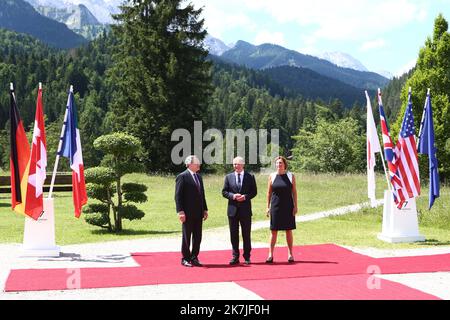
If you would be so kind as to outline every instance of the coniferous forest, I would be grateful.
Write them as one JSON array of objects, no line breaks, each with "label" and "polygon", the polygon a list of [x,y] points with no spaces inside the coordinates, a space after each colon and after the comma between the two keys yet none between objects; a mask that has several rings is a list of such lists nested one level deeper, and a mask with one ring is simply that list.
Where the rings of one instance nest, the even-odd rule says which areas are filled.
[{"label": "coniferous forest", "polygon": [[[139,157],[147,172],[171,172],[181,169],[170,162],[170,151],[176,143],[170,141],[173,130],[183,128],[191,131],[195,121],[203,121],[203,129],[216,128],[223,131],[227,128],[280,129],[280,149],[283,155],[291,157],[294,168],[301,170],[341,172],[359,172],[365,170],[365,138],[366,114],[363,89],[359,100],[352,101],[342,87],[331,88],[325,93],[320,91],[324,88],[310,87],[311,95],[300,94],[292,85],[301,87],[302,83],[280,82],[279,78],[289,70],[277,69],[260,71],[228,63],[207,53],[202,44],[207,33],[199,16],[201,11],[189,6],[180,10],[178,1],[143,1],[133,7],[122,7],[122,13],[115,17],[117,23],[109,33],[105,33],[95,40],[72,49],[56,49],[29,36],[0,28],[0,168],[7,172],[9,165],[9,83],[14,82],[19,110],[27,132],[31,139],[38,83],[43,82],[49,165],[53,164],[65,110],[69,85],[74,85],[85,167],[97,166],[103,157],[93,146],[93,141],[99,136],[117,131],[125,131],[139,138],[144,148]],[[409,73],[393,79],[383,91],[383,99],[388,119],[393,124],[403,116],[400,111],[405,104],[405,83],[412,83],[416,90],[431,84],[418,81],[417,70],[425,74],[424,62]],[[439,29],[423,50],[439,50],[434,59],[444,67],[449,58],[442,52],[450,43],[447,29],[438,16]],[[321,164],[319,159],[325,160],[319,149],[332,144],[336,150],[326,155],[330,161],[327,165]],[[442,137],[443,167],[450,151],[445,149],[447,138]],[[434,90],[443,92],[450,81],[445,79]],[[443,97],[437,107],[447,111],[448,104]],[[375,114],[377,104],[375,94],[371,90],[372,106]],[[424,52],[418,59],[429,59],[432,54]],[[417,111],[424,103],[417,97]],[[442,43],[437,49],[432,43]],[[379,119],[377,111],[375,117],[377,124]]]}]

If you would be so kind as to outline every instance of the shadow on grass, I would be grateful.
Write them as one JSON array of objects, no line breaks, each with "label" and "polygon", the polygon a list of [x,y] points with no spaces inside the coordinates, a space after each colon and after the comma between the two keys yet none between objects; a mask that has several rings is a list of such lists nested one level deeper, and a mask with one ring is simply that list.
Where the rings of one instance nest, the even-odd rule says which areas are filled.
[{"label": "shadow on grass", "polygon": [[164,231],[144,230],[134,230],[130,229],[126,230],[123,230],[117,233],[113,232],[111,232],[105,229],[106,230],[92,230],[91,233],[97,235],[113,235],[122,236],[143,235],[157,235],[172,234],[176,234],[181,232],[179,231]]},{"label": "shadow on grass", "polygon": [[416,242],[416,244],[421,245],[427,245],[442,246],[446,246],[450,245],[450,241],[440,241],[436,239],[426,239],[425,241],[421,242]]}]

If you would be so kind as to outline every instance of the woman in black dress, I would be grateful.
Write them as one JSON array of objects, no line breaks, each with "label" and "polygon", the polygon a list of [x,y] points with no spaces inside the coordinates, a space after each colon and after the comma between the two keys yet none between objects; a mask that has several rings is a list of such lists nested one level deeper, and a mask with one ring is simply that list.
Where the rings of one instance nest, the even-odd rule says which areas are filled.
[{"label": "woman in black dress", "polygon": [[275,165],[277,172],[271,174],[268,181],[267,204],[267,216],[270,216],[270,226],[271,234],[269,255],[265,263],[272,263],[274,249],[277,239],[278,230],[286,230],[286,239],[289,251],[288,262],[294,262],[293,251],[293,235],[292,230],[296,228],[295,216],[297,213],[297,197],[295,177],[293,174],[287,171],[287,162],[285,158],[281,156],[275,158]]}]

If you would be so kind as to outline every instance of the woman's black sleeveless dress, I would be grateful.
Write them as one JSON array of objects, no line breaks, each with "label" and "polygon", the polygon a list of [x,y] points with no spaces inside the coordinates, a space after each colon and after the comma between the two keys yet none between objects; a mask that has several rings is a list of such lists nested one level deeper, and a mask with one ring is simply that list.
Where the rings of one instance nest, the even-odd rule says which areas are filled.
[{"label": "woman's black sleeveless dress", "polygon": [[287,174],[277,175],[272,183],[272,192],[270,212],[270,230],[291,230],[296,229],[295,217],[293,213],[294,204],[292,194],[292,184],[289,179]]}]

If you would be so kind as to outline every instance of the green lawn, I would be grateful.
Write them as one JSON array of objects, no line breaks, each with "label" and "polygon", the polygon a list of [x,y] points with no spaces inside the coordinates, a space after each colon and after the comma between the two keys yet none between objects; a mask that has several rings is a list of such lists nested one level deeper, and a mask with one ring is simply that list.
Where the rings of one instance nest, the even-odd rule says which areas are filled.
[{"label": "green lawn", "polygon": [[[55,198],[56,239],[58,245],[127,239],[157,237],[168,235],[178,235],[182,232],[175,211],[174,196],[175,176],[151,176],[139,174],[127,175],[124,180],[145,183],[148,187],[148,202],[139,206],[146,214],[141,221],[132,221],[124,220],[124,231],[120,234],[109,234],[97,227],[91,226],[84,221],[83,216],[79,219],[74,218],[71,193],[56,193]],[[366,175],[329,175],[297,174],[299,213],[306,214],[367,201]],[[295,236],[296,244],[332,242],[342,244],[357,243],[361,242],[361,246],[372,245],[382,241],[376,240],[376,235],[381,229],[382,207],[375,210],[369,210],[363,213],[331,218],[313,222],[299,224]],[[204,178],[209,214],[209,218],[204,225],[204,229],[227,225],[226,208],[227,200],[221,196],[223,176],[211,175]],[[10,210],[10,195],[2,194],[0,198],[0,243],[22,243],[24,218]],[[447,219],[449,210],[443,203],[449,203],[448,189],[444,189],[442,198],[438,200],[432,212],[439,212],[441,216],[431,218],[426,214],[421,214],[422,222],[432,226],[438,222],[441,229],[437,228],[432,232],[421,228],[422,233],[428,238],[437,240],[434,244],[449,243],[449,224]],[[260,174],[256,175],[258,185],[258,195],[252,202],[254,210],[254,221],[267,219],[265,215],[267,183],[268,176]],[[384,177],[380,175],[377,179],[377,196],[381,199],[386,183]],[[268,230],[254,231],[254,240],[266,241]],[[419,210],[427,205],[427,193],[425,189],[418,203]]]},{"label": "green lawn", "polygon": [[[335,216],[313,221],[297,223],[297,228],[294,232],[294,241],[296,245],[334,243],[340,245],[394,249],[405,248],[415,248],[445,246],[450,246],[450,187],[441,188],[441,197],[437,199],[431,211],[428,210],[428,189],[423,188],[422,192],[422,196],[417,199],[417,204],[419,223],[419,232],[426,237],[426,242],[391,244],[377,239],[377,234],[381,232],[382,228],[382,217],[383,207],[373,208],[366,208],[358,212],[339,216]],[[252,240],[257,241],[268,242],[270,230],[257,230],[252,233]],[[286,245],[285,236],[285,232],[279,232],[277,244],[284,246]]]}]

